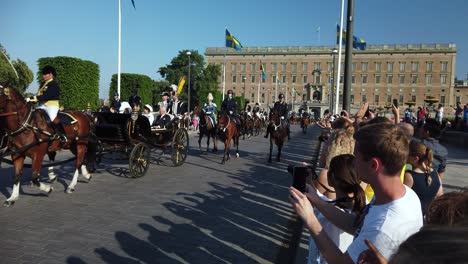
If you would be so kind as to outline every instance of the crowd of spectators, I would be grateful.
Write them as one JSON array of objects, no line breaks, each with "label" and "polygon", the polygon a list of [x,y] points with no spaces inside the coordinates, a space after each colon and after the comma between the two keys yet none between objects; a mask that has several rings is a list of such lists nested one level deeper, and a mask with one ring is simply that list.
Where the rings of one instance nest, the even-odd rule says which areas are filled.
[{"label": "crowd of spectators", "polygon": [[[382,117],[370,111],[366,102],[354,116],[345,111],[339,116],[333,116],[328,113],[316,124],[323,129],[320,139],[323,143],[320,159],[318,177],[308,184],[305,193],[290,187],[290,198],[292,206],[310,232],[309,253],[307,263],[462,263],[468,259],[467,247],[468,223],[464,217],[468,209],[468,190],[444,194],[442,185],[448,154],[447,149],[437,141],[441,133],[441,115],[438,119],[426,118],[405,123],[406,117],[400,118],[400,112],[397,106],[392,107],[393,118]],[[465,235],[465,239],[457,239],[456,234]],[[313,165],[304,162],[305,167]]]}]

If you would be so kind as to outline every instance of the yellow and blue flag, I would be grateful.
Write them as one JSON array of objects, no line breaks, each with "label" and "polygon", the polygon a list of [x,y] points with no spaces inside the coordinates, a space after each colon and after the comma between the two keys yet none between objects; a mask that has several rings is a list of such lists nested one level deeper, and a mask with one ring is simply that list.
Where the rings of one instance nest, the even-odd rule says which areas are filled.
[{"label": "yellow and blue flag", "polygon": [[[353,45],[352,45],[354,49],[365,50],[366,48],[366,41],[354,35],[353,36]],[[340,27],[341,26],[337,25],[336,39],[336,43],[339,44],[340,28]],[[346,29],[343,29],[342,40],[342,44],[345,45],[346,45]]]},{"label": "yellow and blue flag", "polygon": [[262,78],[265,82],[267,80],[267,76],[266,71],[262,63],[260,61],[260,69],[262,73]]},{"label": "yellow and blue flag", "polygon": [[226,35],[226,47],[234,48],[236,50],[240,51],[242,48],[243,47],[241,43],[226,29],[225,31]]}]

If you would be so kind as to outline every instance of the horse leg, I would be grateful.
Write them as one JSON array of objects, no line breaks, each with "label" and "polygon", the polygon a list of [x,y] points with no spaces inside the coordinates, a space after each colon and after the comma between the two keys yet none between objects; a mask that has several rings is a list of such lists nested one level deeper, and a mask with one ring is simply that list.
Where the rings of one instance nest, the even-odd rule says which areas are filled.
[{"label": "horse leg", "polygon": [[240,156],[239,153],[239,136],[240,135],[236,134],[234,140],[235,140],[236,148],[236,157],[238,158]]},{"label": "horse leg", "polygon": [[86,150],[86,147],[82,145],[77,145],[76,148],[76,167],[74,175],[71,182],[70,183],[66,190],[66,193],[70,194],[74,192],[75,191],[75,187],[77,183],[79,174],[80,172],[80,166],[83,177],[89,182],[90,181],[92,177],[87,170],[85,164],[83,163],[84,159],[84,155]]},{"label": "horse leg", "polygon": [[272,163],[272,157],[273,145],[273,141],[271,137],[270,138],[270,144],[269,157],[268,162],[271,163]]},{"label": "horse leg", "polygon": [[218,148],[217,150],[217,134],[215,129],[214,132],[212,134],[214,148],[213,148],[212,152],[217,152]]},{"label": "horse leg", "polygon": [[15,172],[13,179],[13,187],[12,192],[10,196],[3,204],[4,207],[8,207],[14,204],[19,198],[20,181],[22,173],[23,173],[23,165],[25,157],[21,156],[22,157],[17,157],[16,159],[12,157],[12,160],[14,160],[14,164]]},{"label": "horse leg", "polygon": [[32,161],[32,183],[42,191],[48,194],[49,194],[53,191],[53,187],[52,187],[48,184],[47,184],[40,182],[40,171],[44,157],[45,153],[43,154],[38,154],[31,157]]},{"label": "horse leg", "polygon": [[[48,174],[49,182],[53,183],[57,180],[57,176],[54,172],[54,166],[49,166],[48,169]],[[49,152],[48,154],[49,160],[52,164],[53,163],[55,162],[56,152]]]},{"label": "horse leg", "polygon": [[200,133],[198,142],[199,146],[199,149],[202,154],[203,152],[201,146],[201,142],[203,135],[202,129],[200,129]]},{"label": "horse leg", "polygon": [[226,161],[230,159],[230,150],[231,146],[232,136],[230,137],[228,137],[226,146]]},{"label": "horse leg", "polygon": [[280,142],[277,147],[278,147],[277,159],[275,160],[278,162],[280,162],[280,159],[282,147],[283,143],[281,142]]}]

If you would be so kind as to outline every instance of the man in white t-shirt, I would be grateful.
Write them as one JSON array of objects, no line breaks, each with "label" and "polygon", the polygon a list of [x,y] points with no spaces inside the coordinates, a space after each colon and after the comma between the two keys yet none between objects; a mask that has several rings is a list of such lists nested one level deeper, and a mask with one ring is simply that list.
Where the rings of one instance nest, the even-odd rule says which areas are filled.
[{"label": "man in white t-shirt", "polygon": [[[411,189],[403,185],[400,179],[401,168],[405,165],[409,150],[408,141],[403,131],[398,127],[392,124],[375,124],[365,126],[357,131],[354,136],[356,140],[354,153],[356,157],[355,164],[357,170],[362,181],[372,185],[375,194],[374,198],[364,211],[360,219],[356,219],[354,215],[344,212],[325,202],[317,196],[315,190],[311,190],[306,195],[291,187],[291,201],[295,210],[304,221],[322,254],[326,259],[328,263],[356,263],[360,254],[367,249],[365,240],[369,241],[388,259],[397,249],[400,244],[422,227],[423,220],[418,197]],[[330,221],[341,229],[355,236],[353,243],[349,247],[345,254],[336,246],[326,233],[314,213],[310,201]]]}]

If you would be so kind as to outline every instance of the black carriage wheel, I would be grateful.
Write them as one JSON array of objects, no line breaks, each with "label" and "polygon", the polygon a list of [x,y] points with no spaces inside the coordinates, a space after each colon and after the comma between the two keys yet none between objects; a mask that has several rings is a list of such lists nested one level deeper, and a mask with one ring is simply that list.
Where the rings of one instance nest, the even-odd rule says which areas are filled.
[{"label": "black carriage wheel", "polygon": [[141,177],[145,175],[149,167],[150,150],[148,146],[146,144],[142,143],[137,143],[139,144],[135,145],[130,154],[129,159],[129,167],[130,173],[132,177],[137,178]]},{"label": "black carriage wheel", "polygon": [[182,165],[185,161],[187,157],[188,148],[189,146],[189,140],[188,133],[186,129],[181,128],[176,131],[173,138],[172,144],[172,148],[171,159],[174,165],[174,166],[178,166]]}]

